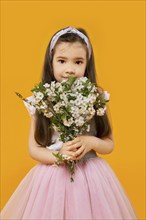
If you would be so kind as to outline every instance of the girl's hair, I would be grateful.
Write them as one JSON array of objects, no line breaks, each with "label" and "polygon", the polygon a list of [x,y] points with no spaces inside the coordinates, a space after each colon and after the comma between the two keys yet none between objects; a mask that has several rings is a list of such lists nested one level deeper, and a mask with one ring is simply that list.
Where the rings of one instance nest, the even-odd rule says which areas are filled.
[{"label": "girl's hair", "polygon": [[[42,73],[42,82],[45,83],[51,83],[51,81],[56,81],[55,77],[54,77],[52,65],[52,61],[56,46],[57,45],[62,42],[71,42],[69,43],[79,42],[84,45],[86,45],[85,41],[79,36],[77,34],[71,33],[67,33],[61,36],[60,36],[54,48],[53,49],[52,54],[50,54],[50,47],[51,39],[46,50],[46,51]],[[40,114],[36,110],[36,118],[37,116],[35,131],[34,135],[36,142],[42,146],[43,147],[49,146],[52,142],[51,137],[52,139],[52,130],[50,127],[50,119]],[[111,126],[106,112],[103,116],[99,116],[95,115],[97,137],[101,138],[106,136],[111,133]],[[89,40],[91,47],[91,55],[89,59],[88,60],[84,76],[88,77],[89,78],[91,82],[95,83],[99,91],[102,89],[98,86],[96,80],[96,72],[95,68],[94,55],[92,47],[90,40]],[[85,35],[89,38],[85,30],[81,28],[76,28]],[[87,50],[87,58],[88,56],[88,48]]]}]

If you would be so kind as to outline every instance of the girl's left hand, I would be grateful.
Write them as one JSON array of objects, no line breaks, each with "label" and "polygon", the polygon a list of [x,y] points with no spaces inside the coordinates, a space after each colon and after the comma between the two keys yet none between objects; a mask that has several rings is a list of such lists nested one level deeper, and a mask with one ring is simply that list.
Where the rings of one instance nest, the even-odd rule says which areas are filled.
[{"label": "girl's left hand", "polygon": [[68,150],[75,151],[74,156],[76,159],[77,160],[81,159],[84,155],[95,147],[98,143],[98,138],[93,136],[79,136],[73,140],[68,142]]}]

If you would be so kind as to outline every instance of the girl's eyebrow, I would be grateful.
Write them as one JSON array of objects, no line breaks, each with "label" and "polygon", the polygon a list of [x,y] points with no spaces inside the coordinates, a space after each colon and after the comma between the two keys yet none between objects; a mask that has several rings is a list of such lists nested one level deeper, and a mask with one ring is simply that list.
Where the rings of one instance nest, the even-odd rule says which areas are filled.
[{"label": "girl's eyebrow", "polygon": [[81,57],[77,57],[74,59],[79,60],[85,60],[85,58]]},{"label": "girl's eyebrow", "polygon": [[[82,57],[77,57],[73,60],[86,60]],[[67,59],[67,57],[59,56],[55,58],[59,59]]]},{"label": "girl's eyebrow", "polygon": [[66,59],[68,58],[61,56],[59,56],[55,58],[59,59]]}]

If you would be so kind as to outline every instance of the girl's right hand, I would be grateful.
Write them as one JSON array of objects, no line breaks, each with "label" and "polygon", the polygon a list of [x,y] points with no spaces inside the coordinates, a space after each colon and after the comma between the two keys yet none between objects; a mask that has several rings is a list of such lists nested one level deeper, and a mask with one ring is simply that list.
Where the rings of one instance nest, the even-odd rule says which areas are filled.
[{"label": "girl's right hand", "polygon": [[68,151],[69,143],[70,142],[65,142],[67,143],[64,143],[62,147],[59,152],[60,152],[60,154],[66,155],[70,157],[69,160],[75,160],[76,158],[75,156],[74,158],[74,153],[76,152],[69,150]]}]

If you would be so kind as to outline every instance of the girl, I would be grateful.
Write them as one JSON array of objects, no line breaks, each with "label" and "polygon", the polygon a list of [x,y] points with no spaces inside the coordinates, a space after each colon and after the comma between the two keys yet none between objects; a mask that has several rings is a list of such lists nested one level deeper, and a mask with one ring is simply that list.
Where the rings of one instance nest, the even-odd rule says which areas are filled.
[{"label": "girl", "polygon": [[[91,121],[91,127],[90,131],[70,141],[58,146],[58,134],[52,129],[47,127],[50,123],[49,119],[38,113],[38,111],[27,103],[24,103],[29,111],[31,118],[31,122],[28,147],[30,156],[39,163],[31,169],[21,182],[1,212],[2,219],[20,219],[66,220],[94,220],[105,220],[137,219],[136,215],[131,204],[117,178],[107,163],[97,155],[101,154],[108,154],[112,152],[114,147],[114,142],[110,125],[107,114],[101,117],[95,116]],[[88,77],[92,82],[96,82],[95,77],[96,73],[95,70],[93,50],[89,39],[85,30],[80,28],[76,29],[70,26],[55,33],[47,47],[44,64],[42,78],[42,83],[51,83],[51,81],[62,81],[72,75],[78,78],[84,76]],[[74,183],[70,182],[70,175],[64,164],[57,166],[53,166],[57,158],[52,154],[58,152],[58,149],[61,154],[65,154],[72,160],[79,160],[75,166],[75,170]],[[27,99],[32,99],[32,96]]]}]

